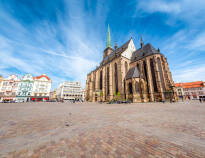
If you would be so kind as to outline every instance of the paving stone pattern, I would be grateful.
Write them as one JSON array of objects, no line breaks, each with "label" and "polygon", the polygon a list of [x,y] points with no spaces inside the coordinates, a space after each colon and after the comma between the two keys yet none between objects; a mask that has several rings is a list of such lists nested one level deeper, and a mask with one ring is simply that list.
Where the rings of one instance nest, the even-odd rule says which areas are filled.
[{"label": "paving stone pattern", "polygon": [[0,104],[0,157],[5,158],[109,158],[176,158],[205,158],[205,103],[200,103],[197,101],[189,101],[191,102],[167,103],[155,103],[125,104],[115,105],[92,103],[77,103],[73,104],[67,103],[24,103]]}]

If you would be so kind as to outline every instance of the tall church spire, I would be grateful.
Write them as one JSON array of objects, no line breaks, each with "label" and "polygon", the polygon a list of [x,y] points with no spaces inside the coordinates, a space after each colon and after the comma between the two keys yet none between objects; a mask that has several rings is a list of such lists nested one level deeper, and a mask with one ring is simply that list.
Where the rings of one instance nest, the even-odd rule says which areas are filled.
[{"label": "tall church spire", "polygon": [[112,47],[111,42],[111,38],[110,34],[109,23],[108,26],[107,39],[106,48],[110,47],[111,49]]}]

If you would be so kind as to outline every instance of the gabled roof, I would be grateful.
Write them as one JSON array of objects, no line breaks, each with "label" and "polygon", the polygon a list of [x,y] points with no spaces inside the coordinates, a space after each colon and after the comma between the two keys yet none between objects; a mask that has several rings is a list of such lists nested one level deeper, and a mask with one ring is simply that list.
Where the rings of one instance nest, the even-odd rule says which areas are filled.
[{"label": "gabled roof", "polygon": [[133,62],[141,59],[147,56],[154,54],[159,54],[160,52],[155,49],[149,42],[148,44],[147,44],[141,48],[135,51],[132,56],[131,58],[131,62]]},{"label": "gabled roof", "polygon": [[109,55],[105,57],[101,63],[103,65],[107,63],[109,61],[111,60],[109,59],[113,59],[116,55],[121,55],[119,54],[123,53],[124,50],[128,48],[129,44],[132,39],[132,38],[129,40],[121,46],[115,50],[113,50],[113,52],[109,54]]},{"label": "gabled roof", "polygon": [[138,68],[136,66],[130,69],[129,70],[126,75],[126,80],[133,78],[139,78],[140,77],[140,73]]}]

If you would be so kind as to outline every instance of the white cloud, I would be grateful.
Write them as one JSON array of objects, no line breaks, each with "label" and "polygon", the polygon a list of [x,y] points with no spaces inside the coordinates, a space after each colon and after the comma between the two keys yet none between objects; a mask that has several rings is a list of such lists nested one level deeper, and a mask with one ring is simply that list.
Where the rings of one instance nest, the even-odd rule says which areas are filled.
[{"label": "white cloud", "polygon": [[146,11],[150,13],[157,12],[163,12],[168,13],[177,14],[181,12],[181,7],[179,3],[175,2],[168,2],[161,0],[156,0],[154,1],[140,1],[139,6],[139,7],[144,9]]},{"label": "white cloud", "polygon": [[[66,1],[69,12],[68,15],[64,15],[66,19],[59,16],[56,24],[54,25],[51,23],[43,21],[37,25],[33,25],[31,29],[22,26],[20,22],[9,14],[4,10],[0,10],[0,20],[5,24],[0,26],[1,33],[3,30],[5,34],[0,34],[0,73],[5,77],[12,73],[12,69],[18,70],[21,73],[30,73],[36,76],[37,75],[46,74],[51,78],[54,89],[61,82],[67,80],[80,81],[84,87],[87,74],[93,69],[94,69],[101,58],[104,44],[97,30],[101,30],[103,26],[99,25],[98,20],[105,21],[106,16],[102,17],[102,13],[106,12],[100,7],[100,3],[96,4],[99,8],[97,11],[96,17],[92,16],[88,16],[84,13],[82,3],[72,4],[67,4],[71,2]],[[92,34],[94,29],[96,33]],[[101,16],[100,20],[97,16]],[[61,36],[61,40],[57,39]],[[73,13],[78,13],[77,15]]]},{"label": "white cloud", "polygon": [[201,65],[192,66],[188,66],[184,69],[175,70],[173,74],[173,79],[174,77],[175,82],[186,82],[197,81],[201,80],[204,81],[205,79],[205,65],[203,64]]},{"label": "white cloud", "polygon": [[203,50],[204,52],[205,48],[205,32],[203,32],[199,34],[191,41],[189,46],[187,46],[188,48],[198,50]]},{"label": "white cloud", "polygon": [[204,24],[205,20],[205,19],[201,18],[199,18],[205,14],[205,1],[203,0],[194,0],[196,1],[190,0],[176,0],[172,1],[164,0],[142,0],[144,1],[140,1],[137,6],[137,12],[139,8],[142,12],[149,13],[153,13],[158,12],[165,13],[169,15],[166,20],[165,23],[173,26],[176,24],[177,20],[182,20],[186,22],[191,25],[195,25],[196,26],[200,24]]}]

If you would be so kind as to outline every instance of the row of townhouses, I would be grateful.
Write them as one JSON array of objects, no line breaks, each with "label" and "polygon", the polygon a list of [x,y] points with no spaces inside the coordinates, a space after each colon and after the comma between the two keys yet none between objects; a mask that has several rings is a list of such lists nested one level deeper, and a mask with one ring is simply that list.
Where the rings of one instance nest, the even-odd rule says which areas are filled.
[{"label": "row of townhouses", "polygon": [[25,74],[20,80],[17,75],[11,75],[7,78],[2,78],[4,77],[0,76],[0,101],[14,101],[18,102],[35,101],[45,101],[49,99],[49,96],[51,88],[51,81],[49,77],[44,74],[40,76],[35,77],[30,74]]},{"label": "row of townhouses", "polygon": [[197,81],[195,82],[179,83],[177,83],[175,84],[176,90],[178,97],[182,99],[182,98],[185,99],[189,98],[190,99],[194,99],[205,98],[205,82],[201,81]]}]

